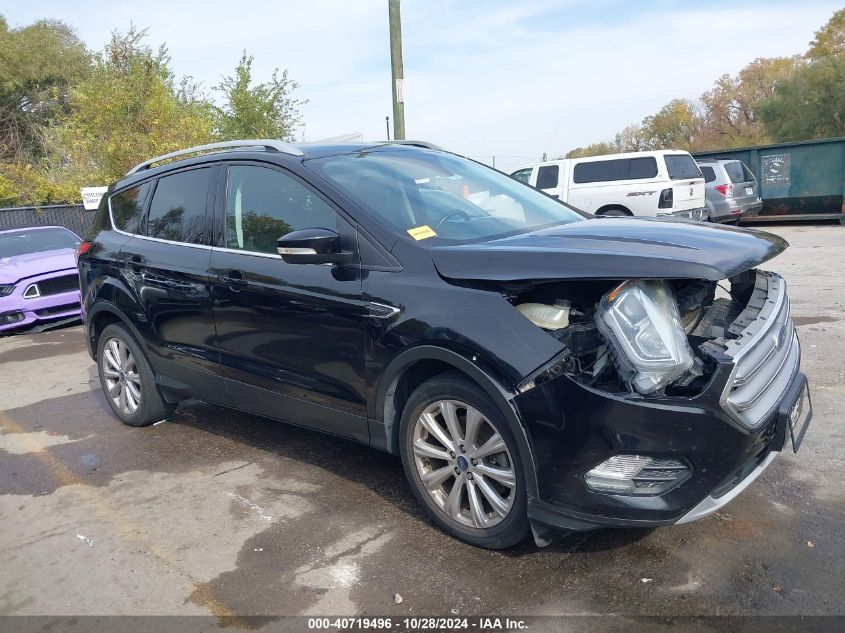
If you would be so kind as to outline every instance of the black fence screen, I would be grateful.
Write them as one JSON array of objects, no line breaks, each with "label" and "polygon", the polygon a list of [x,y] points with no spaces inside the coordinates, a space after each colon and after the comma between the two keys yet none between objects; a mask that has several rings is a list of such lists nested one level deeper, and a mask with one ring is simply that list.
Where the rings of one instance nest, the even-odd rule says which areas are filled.
[{"label": "black fence screen", "polygon": [[0,230],[38,226],[64,226],[83,238],[93,222],[95,211],[85,211],[82,205],[50,205],[39,207],[28,207],[0,208]]}]

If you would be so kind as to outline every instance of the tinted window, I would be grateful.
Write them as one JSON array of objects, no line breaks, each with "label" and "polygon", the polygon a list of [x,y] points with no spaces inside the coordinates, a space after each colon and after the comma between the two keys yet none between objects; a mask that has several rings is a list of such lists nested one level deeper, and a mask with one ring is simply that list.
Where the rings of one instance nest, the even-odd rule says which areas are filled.
[{"label": "tinted window", "polygon": [[226,246],[231,248],[276,254],[277,250],[277,239],[291,231],[309,228],[325,228],[337,230],[336,212],[310,189],[292,177],[275,170],[258,166],[237,165],[229,168],[226,213]]},{"label": "tinted window", "polygon": [[746,175],[746,170],[743,169],[744,165],[738,161],[736,162],[732,162],[722,163],[732,183],[740,183],[749,180]]},{"label": "tinted window", "polygon": [[689,154],[678,154],[674,155],[664,155],[669,177],[674,180],[682,179],[701,178],[702,176],[698,166]]},{"label": "tinted window", "polygon": [[545,166],[540,166],[538,170],[537,182],[536,187],[540,189],[556,188],[558,186],[559,170],[559,165],[547,165]]},{"label": "tinted window", "polygon": [[63,228],[27,229],[0,233],[0,259],[10,257],[32,253],[74,248],[79,244],[79,239],[75,234]]},{"label": "tinted window", "polygon": [[573,177],[575,183],[585,183],[652,178],[657,176],[657,165],[654,157],[640,157],[631,159],[616,159],[578,163],[574,166]]},{"label": "tinted window", "polygon": [[205,235],[205,211],[209,180],[212,172],[212,168],[201,168],[163,177],[158,180],[150,206],[146,227],[146,236],[174,241],[199,244],[207,243]]},{"label": "tinted window", "polygon": [[638,179],[653,178],[657,176],[657,164],[654,157],[642,157],[631,159],[629,169],[629,179]]},{"label": "tinted window", "polygon": [[148,182],[141,185],[130,188],[112,196],[110,200],[112,216],[115,228],[130,233],[138,233],[144,204],[152,184]]},{"label": "tinted window", "polygon": [[705,179],[705,183],[709,183],[716,180],[716,176],[713,167],[705,166],[700,166],[700,170]]},{"label": "tinted window", "polygon": [[528,168],[519,170],[511,174],[512,177],[525,183],[530,184],[531,173],[533,168]]}]

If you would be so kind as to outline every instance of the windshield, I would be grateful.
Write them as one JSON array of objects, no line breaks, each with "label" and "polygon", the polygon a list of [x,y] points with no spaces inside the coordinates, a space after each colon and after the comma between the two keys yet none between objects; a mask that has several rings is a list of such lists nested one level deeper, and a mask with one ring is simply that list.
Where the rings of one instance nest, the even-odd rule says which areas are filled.
[{"label": "windshield", "polygon": [[486,240],[506,235],[530,231],[550,225],[574,222],[585,218],[580,213],[498,171],[454,155],[408,147],[392,147],[307,161],[309,167],[336,185],[355,202],[382,221],[418,240],[434,239],[439,242],[456,243]]},{"label": "windshield", "polygon": [[33,253],[70,248],[75,248],[79,243],[79,238],[71,232],[62,228],[45,228],[43,229],[33,229],[4,233],[0,233],[0,258],[4,258]]}]

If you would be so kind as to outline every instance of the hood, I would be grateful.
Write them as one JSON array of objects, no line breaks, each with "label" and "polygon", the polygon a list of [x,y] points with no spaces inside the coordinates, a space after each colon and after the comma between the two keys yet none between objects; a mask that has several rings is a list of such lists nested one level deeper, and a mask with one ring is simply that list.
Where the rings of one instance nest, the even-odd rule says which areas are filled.
[{"label": "hood", "polygon": [[430,251],[439,274],[450,279],[504,281],[558,279],[696,278],[717,281],[756,266],[782,252],[789,245],[783,238],[761,231],[697,223],[634,218],[586,220],[486,242],[455,246],[435,246]]},{"label": "hood", "polygon": [[68,269],[76,269],[75,252],[72,248],[31,253],[4,258],[0,258],[0,283],[14,283],[22,279],[51,272]]}]

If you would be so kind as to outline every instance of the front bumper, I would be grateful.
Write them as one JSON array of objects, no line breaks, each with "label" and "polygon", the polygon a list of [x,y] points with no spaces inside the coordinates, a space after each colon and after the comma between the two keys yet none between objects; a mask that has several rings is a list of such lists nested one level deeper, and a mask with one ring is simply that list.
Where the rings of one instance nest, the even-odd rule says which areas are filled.
[{"label": "front bumper", "polygon": [[[784,448],[789,438],[788,417],[777,412],[755,432],[743,432],[719,409],[718,397],[704,395],[681,406],[674,397],[661,402],[621,398],[589,389],[564,376],[547,382],[517,397],[515,403],[532,440],[538,481],[538,496],[529,499],[528,514],[533,523],[562,530],[581,531],[607,527],[656,527],[692,521],[711,514],[731,501],[755,480]],[[584,473],[607,458],[620,453],[651,455],[682,460],[692,465],[692,475],[667,493],[651,496],[635,496],[601,493],[590,490],[584,482]],[[784,404],[807,383],[804,374],[797,373],[783,399]],[[585,403],[574,410],[563,405],[581,400]]]},{"label": "front bumper", "polygon": [[57,277],[65,277],[77,271],[57,271],[57,272],[31,277],[18,283],[10,295],[0,298],[0,333],[7,333],[53,327],[78,320],[81,315],[81,295],[78,289],[27,298],[23,294],[32,285],[51,280]]},{"label": "front bumper", "polygon": [[[637,394],[610,393],[589,387],[566,375],[558,375],[516,396],[513,401],[531,441],[538,484],[536,497],[529,500],[529,515],[533,521],[575,531],[609,525],[657,526],[692,520],[721,508],[757,477],[791,438],[795,450],[813,413],[806,378],[800,371],[800,345],[791,320],[785,282],[780,276],[758,270],[748,303],[729,328],[733,337],[709,339],[698,347],[716,363],[708,385],[696,396],[642,396]],[[606,460],[623,455],[637,455],[683,463],[691,473],[660,492],[647,487],[623,493],[599,491],[586,485],[585,474]],[[806,414],[797,429],[795,417],[801,417],[806,395]]]}]

